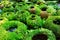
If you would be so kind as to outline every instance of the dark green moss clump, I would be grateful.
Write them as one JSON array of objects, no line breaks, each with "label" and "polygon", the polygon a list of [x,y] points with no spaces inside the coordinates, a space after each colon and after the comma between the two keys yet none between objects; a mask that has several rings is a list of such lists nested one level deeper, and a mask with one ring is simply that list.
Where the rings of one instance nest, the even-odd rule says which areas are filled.
[{"label": "dark green moss clump", "polygon": [[26,23],[26,20],[30,14],[28,11],[25,10],[17,13],[16,12],[17,16],[17,20],[22,22]]},{"label": "dark green moss clump", "polygon": [[27,21],[27,25],[29,25],[31,27],[36,28],[40,28],[41,27],[43,22],[42,21],[40,17],[36,15],[32,14],[33,15],[28,16],[27,20],[25,21]]},{"label": "dark green moss clump", "polygon": [[60,24],[60,16],[51,16],[46,20],[45,25],[44,27],[49,29],[53,31],[55,33],[57,34],[55,35],[60,35],[60,28],[59,30],[60,26],[59,28]]}]

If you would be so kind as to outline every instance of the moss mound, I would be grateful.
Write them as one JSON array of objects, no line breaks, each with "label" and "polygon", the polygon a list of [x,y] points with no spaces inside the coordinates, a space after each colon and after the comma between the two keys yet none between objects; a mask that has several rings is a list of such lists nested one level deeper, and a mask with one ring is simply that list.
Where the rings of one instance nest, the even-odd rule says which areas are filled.
[{"label": "moss mound", "polygon": [[2,14],[2,16],[7,18],[9,21],[13,20],[17,20],[17,18],[18,18],[14,12],[4,12],[6,13]]},{"label": "moss mound", "polygon": [[[25,34],[27,30],[27,26],[24,24],[18,21],[8,21],[1,25],[2,28],[4,28],[4,30],[8,33],[6,34],[8,37],[8,40],[11,40],[9,39],[14,40],[23,39]],[[5,34],[5,33],[4,32],[4,34]],[[9,35],[10,36],[8,36],[8,35]]]},{"label": "moss mound", "polygon": [[41,28],[42,29],[30,30],[27,35],[26,40],[56,40],[55,37],[56,36],[52,33],[53,32],[47,29]]},{"label": "moss mound", "polygon": [[60,26],[59,28],[60,24],[60,16],[51,16],[46,20],[45,25],[44,27],[49,29],[56,33],[56,35],[60,35]]},{"label": "moss mound", "polygon": [[42,23],[43,23],[40,17],[36,15],[32,14],[33,15],[28,16],[27,20],[25,21],[27,21],[27,25],[29,25],[29,26],[34,28],[38,28],[42,27]]}]

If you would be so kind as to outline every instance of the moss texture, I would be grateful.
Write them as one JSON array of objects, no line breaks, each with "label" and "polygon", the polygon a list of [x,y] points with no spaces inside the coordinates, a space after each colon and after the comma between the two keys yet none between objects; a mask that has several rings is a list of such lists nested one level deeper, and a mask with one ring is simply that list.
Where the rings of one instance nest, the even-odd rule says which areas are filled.
[{"label": "moss texture", "polygon": [[22,22],[26,22],[26,17],[27,19],[30,14],[28,11],[24,10],[25,11],[21,11],[19,14],[19,12],[15,14],[17,14],[17,18],[19,19],[16,19]]},{"label": "moss texture", "polygon": [[38,28],[42,27],[43,22],[39,16],[32,14],[30,16],[29,15],[27,19],[26,22],[27,20],[27,25],[32,26],[30,27]]},{"label": "moss texture", "polygon": [[2,16],[7,18],[9,21],[13,20],[17,20],[17,17],[15,13],[13,12],[4,12],[6,13],[2,14]]},{"label": "moss texture", "polygon": [[48,6],[47,10],[46,10],[49,14],[50,12],[50,15],[54,16],[58,15],[56,13],[56,8],[55,10],[53,6]]},{"label": "moss texture", "polygon": [[[7,40],[18,40],[18,39],[24,39],[24,36],[27,30],[27,26],[26,25],[18,21],[8,21],[6,22],[0,26],[4,29],[4,32],[6,32],[7,34],[3,33],[4,34],[9,37],[8,38],[6,36]],[[5,39],[4,39],[5,37],[0,39],[4,39],[5,40]],[[2,32],[3,32],[3,31]],[[1,34],[2,34],[2,33]],[[3,36],[3,35],[2,36]],[[8,35],[9,35],[9,36]],[[1,37],[1,36],[0,37]]]},{"label": "moss texture", "polygon": [[60,35],[60,16],[51,16],[46,20],[45,25],[44,27],[51,30],[55,33],[57,34],[55,35]]},{"label": "moss texture", "polygon": [[[38,40],[40,40],[39,38],[41,36],[42,38],[41,39],[42,40],[43,37],[43,40],[56,40],[55,37],[55,36],[52,31],[51,31],[47,29],[41,28],[42,29],[30,30],[27,35],[26,40],[34,40],[34,39],[34,38],[36,38],[36,36],[34,35],[38,35],[37,38],[36,40],[38,39]],[[38,34],[42,34],[47,36],[47,39],[45,39],[46,37],[45,38],[41,35],[39,36],[40,35]]]},{"label": "moss texture", "polygon": [[7,21],[8,21],[8,19],[4,17],[0,17],[0,25],[1,25]]}]

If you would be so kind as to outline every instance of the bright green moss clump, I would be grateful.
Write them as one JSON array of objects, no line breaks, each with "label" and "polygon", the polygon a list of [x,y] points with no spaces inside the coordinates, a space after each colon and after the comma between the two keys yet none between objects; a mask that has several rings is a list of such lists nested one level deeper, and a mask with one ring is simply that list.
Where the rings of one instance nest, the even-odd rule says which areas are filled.
[{"label": "bright green moss clump", "polygon": [[7,21],[8,21],[8,19],[4,17],[0,17],[0,25],[1,25]]},{"label": "bright green moss clump", "polygon": [[48,6],[47,10],[46,10],[49,14],[50,12],[50,15],[54,16],[58,15],[56,13],[56,9],[53,8],[53,6]]},{"label": "bright green moss clump", "polygon": [[[27,26],[24,24],[18,21],[8,21],[1,25],[2,29],[3,27],[5,31],[4,32],[6,31],[7,34],[3,33],[10,38],[6,38],[9,40],[14,40],[23,39],[25,34],[27,30]],[[2,36],[3,36],[3,35],[2,34]],[[8,36],[8,35],[9,35],[10,36]],[[0,37],[1,37],[1,36],[0,35]],[[5,37],[4,36],[4,38],[5,38]]]},{"label": "bright green moss clump", "polygon": [[17,34],[13,32],[7,32],[4,28],[0,27],[0,40],[17,40],[18,38]]},{"label": "bright green moss clump", "polygon": [[56,36],[52,33],[53,32],[47,29],[42,28],[40,29],[32,30],[28,31],[28,33],[26,39],[27,40],[56,40],[55,37]]},{"label": "bright green moss clump", "polygon": [[13,20],[17,20],[17,17],[15,13],[13,12],[7,12],[3,14],[2,15],[2,16],[7,18],[9,21]]}]

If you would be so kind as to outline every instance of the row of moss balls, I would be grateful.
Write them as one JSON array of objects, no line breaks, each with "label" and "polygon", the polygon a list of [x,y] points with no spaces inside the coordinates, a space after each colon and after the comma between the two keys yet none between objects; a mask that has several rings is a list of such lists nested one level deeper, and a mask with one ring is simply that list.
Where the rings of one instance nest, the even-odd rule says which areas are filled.
[{"label": "row of moss balls", "polygon": [[[41,39],[41,40],[49,40],[50,39],[50,40],[57,40],[55,39],[55,36],[52,31],[48,30],[48,29],[41,28],[41,29],[35,29],[34,31],[33,30],[28,30],[27,27],[25,24],[19,21],[8,21],[7,19],[6,22],[4,22],[3,24],[0,25],[1,27],[0,27],[0,40],[28,40],[30,36],[29,35],[33,35],[33,37],[31,36],[31,40],[38,40],[38,39]],[[37,38],[40,35],[42,37],[42,39],[41,38]],[[37,36],[36,39],[34,39],[34,37],[35,35]],[[45,36],[48,38],[44,39],[43,38],[45,38]],[[35,34],[35,35],[32,34]],[[50,35],[52,35],[50,36]],[[2,21],[2,20],[1,20]],[[32,33],[31,33],[32,32]],[[36,33],[35,32],[36,32]],[[51,32],[51,33],[50,33]],[[52,36],[52,37],[51,36]],[[51,37],[51,38],[50,37]]]},{"label": "row of moss balls", "polygon": [[[30,40],[37,40],[40,39],[40,40],[57,40],[55,39],[55,35],[53,34],[52,30],[50,34],[50,30],[42,28],[41,29],[35,29],[34,31],[33,30],[30,31],[30,30],[27,29],[27,26],[24,24],[18,21],[7,21],[4,24],[1,24],[1,29],[0,30],[1,32],[0,32],[0,35],[1,35],[1,40],[27,40],[30,39]],[[36,37],[36,39],[34,38],[36,34],[37,37]],[[46,39],[42,39],[46,37]],[[31,36],[31,39],[30,39],[30,36]],[[42,38],[40,38],[40,35]],[[35,35],[32,34],[35,34]],[[33,35],[33,38],[32,35]],[[4,32],[4,33],[3,32]],[[36,33],[35,33],[36,32]],[[9,35],[9,36],[8,36]],[[50,35],[51,35],[51,36]],[[29,37],[29,38],[28,37]],[[39,37],[39,38],[38,37]]]},{"label": "row of moss balls", "polygon": [[[41,2],[39,1],[39,2],[35,3],[35,1],[32,2],[33,1],[25,3],[25,2],[20,2],[19,0],[18,2],[15,3],[15,2],[11,2],[11,3],[9,3],[9,1],[7,1],[7,4],[5,4],[6,1],[2,3],[4,3],[4,5],[5,7],[0,8],[3,10],[3,14],[1,14],[2,15],[2,17],[4,17],[7,18],[8,20],[7,22],[1,25],[1,35],[2,37],[1,37],[1,40],[56,40],[55,35],[53,33],[54,32],[55,34],[59,36],[60,33],[59,33],[59,29],[58,28],[60,28],[58,27],[58,28],[56,28],[56,26],[51,23],[53,26],[50,25],[50,22],[49,21],[47,22],[48,19],[50,18],[48,16],[54,16],[55,17],[54,15],[59,15],[60,13],[59,13],[60,11],[58,10],[57,14],[56,13],[57,10],[56,10],[56,8],[54,8],[54,6],[51,6],[51,5],[50,6],[48,5],[48,6],[44,2]],[[47,22],[47,24],[45,24],[43,29],[37,29],[43,27],[43,24]],[[24,24],[19,23],[19,22],[23,22]],[[16,25],[20,25],[17,28]],[[47,19],[46,22],[45,21],[44,19]],[[3,32],[6,32],[6,34],[3,33]],[[45,28],[47,27],[47,29],[44,29]],[[15,20],[16,20],[16,23],[15,23]],[[45,26],[45,25],[48,25],[48,26]],[[52,28],[49,27],[51,26]],[[50,31],[52,30],[53,32]],[[19,4],[18,2],[20,2]],[[49,31],[48,29],[50,29]],[[9,35],[8,37],[7,35]],[[45,37],[47,38],[45,39]],[[9,5],[9,4],[11,4]],[[14,20],[12,21],[12,20]],[[55,29],[57,29],[55,30]],[[34,38],[34,37],[36,37]],[[34,5],[33,4],[34,4]],[[3,5],[2,5],[3,6]],[[52,18],[53,19],[53,18]],[[14,21],[14,22],[13,22]],[[17,21],[18,21],[18,22]],[[59,23],[58,24],[59,24]],[[26,24],[26,25],[25,25]],[[49,24],[49,25],[48,25]],[[23,25],[24,25],[24,26]],[[57,25],[58,26],[58,25]],[[54,27],[55,27],[55,28]],[[57,32],[57,33],[56,33]],[[3,36],[2,35],[3,35]],[[6,36],[6,37],[5,36]]]},{"label": "row of moss balls", "polygon": [[[2,38],[1,36],[1,40],[25,40],[25,39],[28,40],[28,39],[33,40],[39,40],[37,39],[42,40],[56,40],[55,37],[55,36],[52,31],[50,33],[50,30],[42,28],[40,29],[35,29],[34,31],[32,30],[28,30],[26,25],[18,21],[6,21],[5,23],[1,25],[1,29],[2,27],[1,31],[3,32],[4,31],[6,32],[6,34],[4,33]],[[46,37],[46,39],[42,39],[45,38]],[[30,37],[31,35],[31,39]],[[1,34],[2,34],[3,33],[1,33]],[[5,35],[5,36],[4,37],[4,35]],[[8,35],[10,36],[7,36]],[[32,37],[32,35],[33,35],[33,36]],[[50,35],[51,35],[51,36],[50,37]],[[6,36],[8,37],[5,37]],[[35,38],[36,36],[36,39]],[[38,39],[38,37],[39,37],[39,38]],[[14,39],[12,39],[12,38],[13,38]],[[2,29],[3,29],[3,30],[2,30]]]},{"label": "row of moss balls", "polygon": [[55,37],[55,36],[52,31],[51,31],[47,29],[41,28],[42,29],[29,30],[27,32],[27,26],[24,24],[18,21],[9,21],[5,22],[5,23],[1,25],[0,30],[0,40],[56,40]]}]

